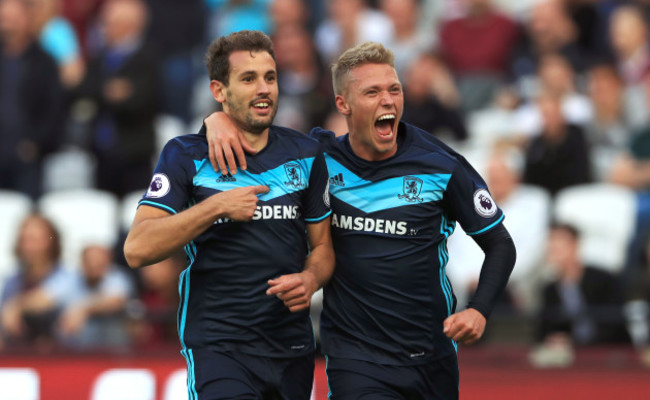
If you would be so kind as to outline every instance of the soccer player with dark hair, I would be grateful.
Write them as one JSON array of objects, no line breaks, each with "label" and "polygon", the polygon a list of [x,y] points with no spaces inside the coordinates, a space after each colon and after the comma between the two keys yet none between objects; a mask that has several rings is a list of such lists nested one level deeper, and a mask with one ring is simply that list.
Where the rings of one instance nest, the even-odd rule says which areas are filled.
[{"label": "soccer player with dark hair", "polygon": [[163,150],[149,189],[140,202],[134,222],[125,244],[125,256],[130,266],[136,268],[158,262],[184,246],[190,265],[180,274],[178,326],[182,352],[187,361],[189,399],[309,399],[313,381],[314,359],[314,337],[308,310],[312,294],[330,278],[334,263],[330,232],[330,217],[327,168],[318,142],[301,133],[271,125],[277,109],[278,92],[276,65],[271,40],[261,32],[241,31],[217,39],[211,44],[206,57],[212,94],[258,153],[248,156],[248,170],[235,175],[222,175],[215,172],[210,164],[204,126],[199,135],[186,135],[170,140]]},{"label": "soccer player with dark hair", "polygon": [[[400,120],[403,109],[402,87],[394,68],[393,54],[380,44],[367,42],[345,51],[332,69],[337,110],[346,117],[349,134],[336,138],[333,133],[316,128],[310,134],[321,142],[330,175],[333,244],[336,252],[336,270],[324,290],[324,306],[320,323],[322,348],[326,357],[330,399],[458,399],[457,342],[469,344],[482,337],[487,319],[506,284],[516,258],[514,243],[502,223],[504,216],[493,200],[484,181],[463,157],[430,134]],[[446,240],[454,230],[457,220],[486,253],[476,293],[465,310],[456,312],[456,301],[444,268],[448,259]],[[206,120],[216,165],[236,155],[241,162],[242,147],[237,145],[240,140],[222,113]],[[214,140],[215,127],[223,137],[221,141]]]}]

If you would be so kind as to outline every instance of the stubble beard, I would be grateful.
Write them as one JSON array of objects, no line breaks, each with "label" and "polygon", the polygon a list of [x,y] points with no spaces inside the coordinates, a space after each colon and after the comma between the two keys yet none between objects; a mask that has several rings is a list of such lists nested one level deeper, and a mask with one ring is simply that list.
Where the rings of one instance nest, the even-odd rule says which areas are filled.
[{"label": "stubble beard", "polygon": [[242,102],[232,101],[233,97],[231,92],[227,91],[227,97],[226,104],[228,107],[232,116],[244,117],[235,121],[244,131],[256,134],[260,134],[270,127],[274,119],[277,112],[277,102],[273,102],[273,103],[269,118],[264,120],[256,119],[252,112]]}]

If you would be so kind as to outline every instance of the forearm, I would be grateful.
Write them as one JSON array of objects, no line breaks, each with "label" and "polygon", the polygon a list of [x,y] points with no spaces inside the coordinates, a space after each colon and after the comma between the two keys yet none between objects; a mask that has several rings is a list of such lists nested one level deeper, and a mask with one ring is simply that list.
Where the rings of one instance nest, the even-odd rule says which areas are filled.
[{"label": "forearm", "polygon": [[501,224],[491,230],[474,238],[485,253],[485,258],[482,267],[476,292],[468,304],[468,308],[473,308],[480,312],[485,318],[488,318],[496,302],[505,288],[516,261],[516,250],[513,241],[506,229]]},{"label": "forearm", "polygon": [[24,313],[42,313],[53,309],[56,305],[55,299],[42,289],[34,289],[20,296],[16,299],[18,308]]},{"label": "forearm", "polygon": [[328,282],[332,275],[334,270],[335,260],[334,253],[331,244],[322,244],[313,248],[305,263],[305,267],[304,270],[314,275],[317,286],[316,290],[320,289]]},{"label": "forearm", "polygon": [[[157,218],[149,218],[134,222],[125,242],[124,249],[125,258],[131,268],[138,268],[156,263],[170,256],[202,233],[216,221],[221,215],[220,208],[208,199],[177,214],[164,216]],[[148,207],[166,214],[165,212],[145,205],[139,207]]]},{"label": "forearm", "polygon": [[96,315],[110,315],[121,311],[125,308],[127,300],[125,296],[112,295],[114,296],[96,296],[86,301],[81,302],[76,306],[84,310],[83,311],[89,316]]}]

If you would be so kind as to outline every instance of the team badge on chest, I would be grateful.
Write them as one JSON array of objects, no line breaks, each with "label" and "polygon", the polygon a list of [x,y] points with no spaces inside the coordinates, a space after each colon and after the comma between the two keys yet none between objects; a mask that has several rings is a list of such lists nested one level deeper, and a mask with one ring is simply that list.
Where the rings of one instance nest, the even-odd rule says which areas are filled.
[{"label": "team badge on chest", "polygon": [[299,189],[303,188],[306,186],[303,180],[301,170],[299,165],[295,163],[289,163],[284,165],[285,171],[288,180],[283,183],[290,188]]},{"label": "team badge on chest", "polygon": [[421,202],[424,200],[419,196],[421,192],[423,183],[422,179],[415,177],[409,176],[403,177],[403,194],[398,195],[398,199],[403,199],[410,203],[417,202]]}]

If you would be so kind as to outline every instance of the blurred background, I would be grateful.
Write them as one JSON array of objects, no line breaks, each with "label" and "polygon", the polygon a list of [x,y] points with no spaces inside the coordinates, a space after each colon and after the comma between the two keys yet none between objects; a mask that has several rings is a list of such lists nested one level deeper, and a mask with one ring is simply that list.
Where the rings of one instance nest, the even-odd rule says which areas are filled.
[{"label": "blurred background", "polygon": [[[184,367],[176,334],[177,281],[186,264],[183,254],[134,272],[126,266],[121,247],[161,148],[171,137],[197,131],[204,117],[216,109],[203,61],[204,50],[213,38],[239,29],[260,29],[274,40],[281,98],[275,123],[306,132],[319,125],[344,135],[346,123],[334,108],[329,66],[344,49],[365,40],[379,41],[393,50],[405,97],[404,120],[435,134],[466,157],[487,181],[493,196],[506,215],[505,223],[518,247],[518,260],[504,296],[490,319],[484,339],[476,345],[459,349],[462,398],[644,399],[650,390],[650,35],[650,0],[0,0],[0,388],[0,399],[186,399]],[[468,303],[480,274],[483,253],[458,227],[448,244],[451,257],[447,270],[461,309]],[[314,398],[325,398],[327,391],[322,360],[318,360]],[[317,295],[312,312],[317,325],[320,302]]]}]

